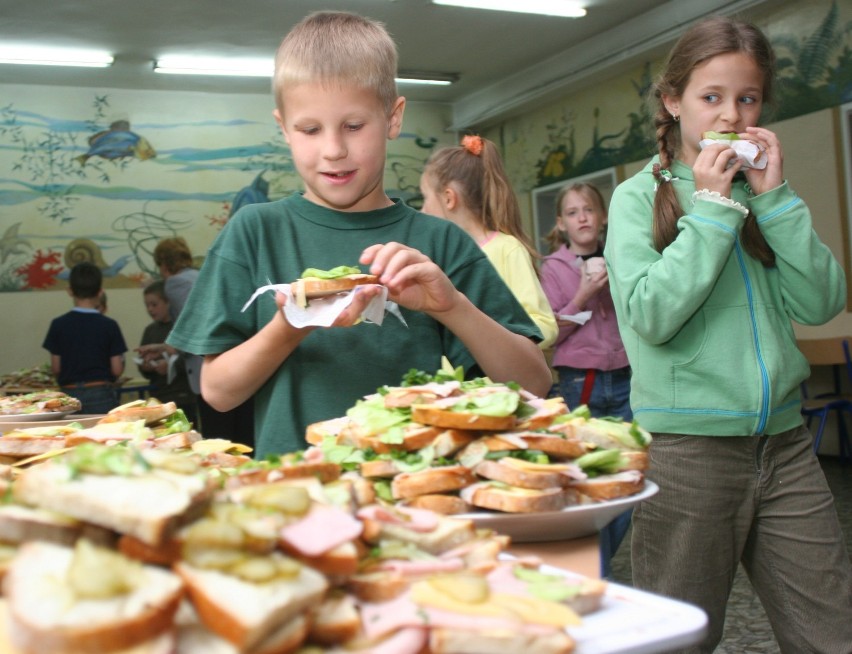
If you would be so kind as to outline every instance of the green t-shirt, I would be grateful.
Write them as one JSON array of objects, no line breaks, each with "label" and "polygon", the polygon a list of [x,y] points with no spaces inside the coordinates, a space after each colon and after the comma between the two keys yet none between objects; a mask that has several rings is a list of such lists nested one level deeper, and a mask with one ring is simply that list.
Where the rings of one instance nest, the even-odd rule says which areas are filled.
[{"label": "green t-shirt", "polygon": [[[474,241],[452,223],[417,212],[401,202],[374,212],[340,212],[321,207],[296,194],[278,201],[245,206],[231,219],[212,246],[187,303],[167,342],[184,351],[204,355],[224,352],[250,338],[269,322],[277,308],[271,293],[259,297],[244,313],[240,310],[258,286],[294,281],[308,267],[328,269],[341,265],[356,265],[363,249],[376,243],[401,242],[422,252],[443,269],[455,286],[483,311],[514,332],[540,340],[542,336]],[[343,415],[356,400],[385,384],[396,384],[411,367],[430,372],[438,369],[444,354],[454,366],[462,365],[471,375],[480,374],[471,355],[455,336],[426,314],[401,308],[408,326],[388,314],[381,326],[365,323],[349,328],[317,329],[302,342],[255,395],[256,457],[305,448],[305,426],[315,422]]]}]

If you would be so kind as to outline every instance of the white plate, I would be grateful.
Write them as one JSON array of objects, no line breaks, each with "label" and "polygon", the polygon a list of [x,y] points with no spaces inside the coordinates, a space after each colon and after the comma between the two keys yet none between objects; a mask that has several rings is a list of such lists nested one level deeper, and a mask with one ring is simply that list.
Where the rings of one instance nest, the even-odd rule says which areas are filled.
[{"label": "white plate", "polygon": [[45,412],[21,414],[0,414],[0,423],[13,422],[28,422],[49,421],[60,420],[74,412],[69,411]]},{"label": "white plate", "polygon": [[[610,582],[599,610],[581,617],[582,625],[575,627],[567,627],[567,631],[576,641],[575,654],[653,654],[682,648],[699,643],[705,637],[707,629],[707,617],[703,610],[686,603]],[[571,577],[579,576],[574,573],[543,564],[541,571],[550,574],[560,574]]]},{"label": "white plate", "polygon": [[567,507],[561,511],[529,513],[509,513],[485,511],[477,511],[456,516],[473,520],[477,527],[493,529],[499,533],[510,536],[514,543],[566,540],[590,535],[597,532],[625,510],[654,495],[660,489],[654,482],[646,480],[644,489],[639,494],[598,503]]}]

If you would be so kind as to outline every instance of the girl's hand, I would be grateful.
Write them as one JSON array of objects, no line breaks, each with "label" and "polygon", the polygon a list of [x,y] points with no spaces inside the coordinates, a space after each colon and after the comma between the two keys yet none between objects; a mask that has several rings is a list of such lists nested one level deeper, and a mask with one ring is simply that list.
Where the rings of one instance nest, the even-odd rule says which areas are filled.
[{"label": "girl's hand", "polygon": [[417,250],[396,242],[376,244],[363,251],[359,262],[370,266],[369,272],[378,276],[380,283],[389,289],[389,298],[408,309],[430,313],[438,313],[452,310],[456,305],[459,293],[447,276],[432,260]]},{"label": "girl's hand", "polygon": [[740,138],[745,138],[756,142],[765,148],[764,155],[768,161],[765,168],[761,170],[755,169],[745,169],[745,176],[755,195],[758,195],[778,187],[783,183],[783,152],[779,140],[775,134],[769,130],[759,127],[747,127],[745,134],[740,134]]},{"label": "girl's hand", "polygon": [[[741,162],[737,159],[735,151],[726,145],[714,143],[701,150],[696,158],[693,168],[696,190],[708,190],[712,192],[717,192],[724,197],[730,198],[732,182],[735,175],[741,168]],[[734,163],[728,167],[733,159]]]},{"label": "girl's hand", "polygon": [[598,272],[587,272],[584,270],[580,270],[580,284],[573,300],[575,305],[579,308],[585,308],[586,303],[608,285],[608,276],[607,269],[604,268]]}]

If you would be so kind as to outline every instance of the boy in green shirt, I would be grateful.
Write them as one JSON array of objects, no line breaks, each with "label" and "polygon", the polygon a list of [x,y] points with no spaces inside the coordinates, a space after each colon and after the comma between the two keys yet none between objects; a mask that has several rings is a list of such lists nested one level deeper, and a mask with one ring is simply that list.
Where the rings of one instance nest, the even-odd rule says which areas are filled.
[{"label": "boy in green shirt", "polygon": [[[452,223],[424,215],[387,197],[382,186],[387,142],[400,134],[405,99],[396,95],[396,46],[381,24],[346,12],[315,12],[294,27],[278,48],[274,84],[277,108],[274,112],[306,191],[275,202],[246,206],[232,218],[211,249],[188,302],[167,342],[181,350],[205,355],[201,394],[216,409],[225,411],[255,395],[257,456],[303,448],[306,425],[343,414],[357,399],[384,384],[395,384],[408,369],[437,370],[443,355],[470,375],[485,374],[497,381],[515,381],[533,393],[545,395],[551,384],[550,372],[536,342],[542,336],[474,242]],[[283,315],[284,295],[262,297],[244,312],[240,310],[255,289],[270,282],[294,281],[308,267],[327,269],[358,262],[379,279],[399,306],[408,326],[390,317],[381,327],[357,322],[361,312],[382,289],[364,286],[331,328],[294,328]]]}]

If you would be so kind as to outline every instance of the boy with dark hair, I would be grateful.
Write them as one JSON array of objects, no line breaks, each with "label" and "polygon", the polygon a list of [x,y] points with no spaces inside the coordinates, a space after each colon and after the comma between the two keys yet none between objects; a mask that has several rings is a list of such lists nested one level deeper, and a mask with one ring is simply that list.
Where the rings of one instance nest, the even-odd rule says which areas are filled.
[{"label": "boy with dark hair", "polygon": [[75,264],[71,271],[69,295],[74,299],[74,309],[53,320],[42,345],[51,353],[51,368],[64,392],[80,400],[82,414],[99,414],[106,413],[117,405],[118,397],[115,382],[124,370],[124,353],[128,350],[117,322],[101,313],[98,309],[102,292],[102,271],[89,261]]},{"label": "boy with dark hair", "polygon": [[[381,24],[348,12],[316,12],[293,27],[278,49],[274,82],[276,117],[306,191],[274,202],[244,206],[234,215],[213,244],[186,306],[167,341],[180,349],[205,355],[201,383],[203,397],[218,410],[226,410],[255,395],[257,456],[305,448],[305,427],[313,422],[341,415],[357,399],[383,385],[397,383],[410,368],[435,372],[444,356],[470,376],[485,374],[497,381],[515,381],[537,395],[545,395],[551,384],[551,374],[536,343],[542,336],[475,242],[453,223],[420,213],[385,195],[383,184],[387,140],[399,136],[406,99],[396,93],[397,52],[394,42]],[[407,325],[391,317],[379,327],[358,322],[362,311],[383,290],[377,286],[361,287],[330,328],[294,328],[283,314],[284,295],[262,297],[242,313],[241,307],[259,286],[296,280],[307,267],[328,269],[357,262],[375,275],[401,309]]]}]

